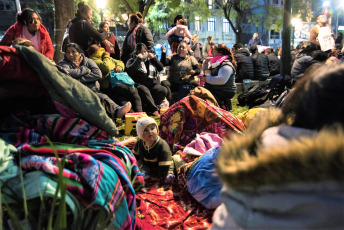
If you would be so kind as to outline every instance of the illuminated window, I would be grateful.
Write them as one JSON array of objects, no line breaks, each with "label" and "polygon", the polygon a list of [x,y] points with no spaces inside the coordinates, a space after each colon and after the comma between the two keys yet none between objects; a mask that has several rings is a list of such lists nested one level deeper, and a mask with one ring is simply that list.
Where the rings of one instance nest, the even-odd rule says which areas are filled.
[{"label": "illuminated window", "polygon": [[208,18],[207,25],[208,23],[208,31],[215,31],[215,17],[210,17],[212,18]]}]

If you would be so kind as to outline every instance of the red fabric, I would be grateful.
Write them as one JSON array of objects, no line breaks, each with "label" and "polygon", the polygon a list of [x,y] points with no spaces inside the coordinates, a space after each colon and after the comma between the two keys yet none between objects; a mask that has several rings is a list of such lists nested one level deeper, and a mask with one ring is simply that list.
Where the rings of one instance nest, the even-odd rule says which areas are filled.
[{"label": "red fabric", "polygon": [[[50,59],[52,60],[54,55],[54,51],[51,39],[49,34],[47,30],[43,25],[44,24],[40,24],[40,26],[39,30],[41,34],[41,42],[42,54],[46,56]],[[24,25],[21,23],[16,22],[16,23],[9,28],[0,42],[0,46],[11,46],[14,39],[20,37],[21,32]]]},{"label": "red fabric", "polygon": [[172,54],[173,54],[177,53],[177,49],[179,44],[180,43],[172,42],[171,48]]},{"label": "red fabric", "polygon": [[109,44],[108,45],[106,41],[102,41],[101,44],[101,45],[105,50],[105,51],[109,53],[111,57],[117,60],[120,60],[120,51],[118,43],[115,35],[112,34],[109,39],[108,37],[107,40],[107,41],[113,44],[114,46],[112,49]]},{"label": "red fabric", "polygon": [[212,225],[211,221],[212,215],[214,210],[207,210],[193,199],[186,190],[182,191],[179,187],[165,188],[160,183],[148,182],[147,181],[145,191],[140,191],[136,193],[137,205],[137,216],[140,224],[136,229],[144,229],[140,226],[148,226],[153,225],[155,229],[186,229],[195,230],[208,229]]},{"label": "red fabric", "polygon": [[31,96],[36,97],[41,96],[45,94],[48,95],[48,93],[45,88],[38,76],[36,72],[32,70],[32,69],[25,60],[21,57],[16,49],[6,46],[0,46],[0,57],[3,61],[0,61],[0,71],[1,75],[0,82],[0,94],[2,98],[18,97],[20,96],[27,97]]}]

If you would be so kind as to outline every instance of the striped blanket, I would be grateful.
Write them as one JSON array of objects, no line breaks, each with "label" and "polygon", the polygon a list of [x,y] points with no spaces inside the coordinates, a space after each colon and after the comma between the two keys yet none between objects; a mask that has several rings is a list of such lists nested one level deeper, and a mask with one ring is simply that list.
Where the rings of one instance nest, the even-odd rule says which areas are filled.
[{"label": "striped blanket", "polygon": [[[19,151],[22,155],[21,168],[29,170],[40,170],[48,174],[57,176],[59,172],[57,164],[57,160],[61,160],[65,154],[64,168],[62,174],[68,190],[75,196],[82,200],[83,204],[95,208],[104,207],[113,217],[113,224],[119,229],[134,229],[135,225],[136,204],[134,187],[132,185],[131,181],[143,182],[143,177],[138,171],[136,161],[130,150],[125,147],[115,146],[114,142],[111,152],[102,148],[102,144],[94,142],[93,145],[98,147],[93,149],[78,145],[55,143],[53,149],[48,143],[35,145],[26,144],[19,148]],[[54,155],[54,150],[58,153],[59,159]]]}]

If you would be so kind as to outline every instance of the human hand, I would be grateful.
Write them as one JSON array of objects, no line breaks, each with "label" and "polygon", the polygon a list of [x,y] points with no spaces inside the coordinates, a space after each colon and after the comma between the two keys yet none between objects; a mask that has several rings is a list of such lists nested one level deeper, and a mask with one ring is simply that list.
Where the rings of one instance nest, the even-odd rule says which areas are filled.
[{"label": "human hand", "polygon": [[150,59],[155,58],[155,54],[151,53],[148,53],[148,58]]},{"label": "human hand", "polygon": [[110,56],[110,54],[109,53],[105,51],[103,54],[103,56]]},{"label": "human hand", "polygon": [[122,72],[122,67],[118,66],[117,66],[115,70],[115,72],[119,73]]},{"label": "human hand", "polygon": [[166,48],[163,46],[161,46],[161,49],[162,53],[166,53]]},{"label": "human hand", "polygon": [[139,53],[137,56],[138,58],[143,59],[143,54]]},{"label": "human hand", "polygon": [[209,57],[205,57],[205,59],[203,63],[204,64],[208,64],[210,60],[210,58]]},{"label": "human hand", "polygon": [[196,72],[191,68],[188,68],[186,72],[186,75],[192,75]]}]

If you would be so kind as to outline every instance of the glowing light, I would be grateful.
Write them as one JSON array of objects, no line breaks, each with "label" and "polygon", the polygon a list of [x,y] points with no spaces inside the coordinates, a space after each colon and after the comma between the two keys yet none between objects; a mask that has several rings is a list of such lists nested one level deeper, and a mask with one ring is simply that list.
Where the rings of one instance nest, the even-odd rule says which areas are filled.
[{"label": "glowing light", "polygon": [[100,9],[104,9],[106,6],[106,0],[98,0],[97,2],[96,0],[98,8]]}]

